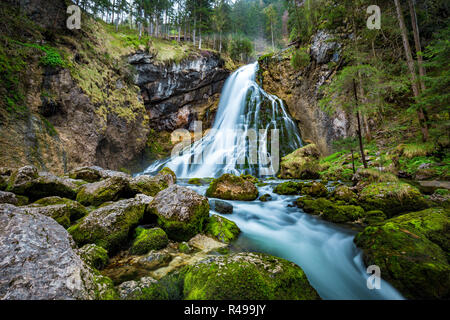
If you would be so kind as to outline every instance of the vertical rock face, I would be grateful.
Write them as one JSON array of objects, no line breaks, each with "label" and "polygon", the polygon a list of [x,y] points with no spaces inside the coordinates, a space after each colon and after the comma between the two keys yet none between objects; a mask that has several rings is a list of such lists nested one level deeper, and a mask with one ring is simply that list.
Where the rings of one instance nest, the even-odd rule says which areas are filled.
[{"label": "vertical rock face", "polygon": [[152,55],[140,52],[130,56],[128,61],[136,68],[135,82],[140,88],[144,103],[149,113],[151,127],[158,130],[174,130],[178,128],[188,128],[193,125],[193,121],[200,118],[203,105],[220,93],[225,80],[229,73],[224,67],[224,63],[218,54],[202,51],[180,62],[160,63],[154,61]]},{"label": "vertical rock face", "polygon": [[0,299],[33,299],[37,300],[70,299],[92,299],[113,298],[115,295],[111,280],[98,274],[84,263],[75,252],[73,240],[64,228],[51,218],[38,213],[28,212],[21,208],[6,204],[0,204],[0,267],[1,271],[0,282]]},{"label": "vertical rock face", "polygon": [[297,120],[303,140],[315,143],[323,155],[332,152],[332,142],[337,139],[351,136],[355,131],[355,121],[353,116],[341,110],[330,116],[319,107],[318,102],[321,98],[320,87],[328,82],[335,74],[338,67],[330,67],[329,62],[339,62],[340,45],[332,40],[333,36],[321,30],[312,39],[310,51],[311,63],[306,67],[296,71],[291,66],[289,58],[280,56],[267,57],[260,60],[259,80],[266,91],[276,95],[285,100],[292,117]]}]

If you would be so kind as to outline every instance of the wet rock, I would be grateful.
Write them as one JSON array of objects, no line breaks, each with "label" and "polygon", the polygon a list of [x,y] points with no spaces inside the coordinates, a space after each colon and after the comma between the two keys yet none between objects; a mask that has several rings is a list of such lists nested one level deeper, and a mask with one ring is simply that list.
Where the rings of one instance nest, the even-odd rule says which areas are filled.
[{"label": "wet rock", "polygon": [[258,195],[258,191],[253,183],[240,177],[236,176],[232,174],[225,174],[220,177],[212,181],[209,187],[206,192],[206,196],[211,197],[227,200],[234,200],[251,201],[257,199]]},{"label": "wet rock", "polygon": [[69,173],[70,178],[75,179],[80,179],[89,182],[96,182],[102,179],[102,175],[101,172],[103,169],[99,167],[93,166],[89,166],[91,167],[79,167],[72,170]]},{"label": "wet rock", "polygon": [[163,248],[168,245],[168,238],[166,233],[160,228],[145,229],[138,227],[135,231],[135,239],[130,249],[130,253],[136,255],[141,255],[146,253],[152,250],[158,250]]},{"label": "wet rock", "polygon": [[107,264],[109,259],[107,250],[101,247],[94,244],[87,244],[80,248],[75,251],[80,256],[83,261],[93,268],[100,270],[104,268]]},{"label": "wet rock", "polygon": [[125,244],[130,232],[142,219],[147,206],[153,198],[140,194],[134,198],[123,200],[106,205],[91,212],[77,224],[69,228],[69,232],[79,246],[90,243],[94,243],[106,249],[112,253]]},{"label": "wet rock", "polygon": [[331,194],[331,198],[335,200],[341,200],[350,203],[356,202],[357,196],[350,188],[344,185],[340,185],[335,188]]},{"label": "wet rock", "polygon": [[131,179],[129,185],[131,191],[135,193],[141,193],[145,194],[149,196],[155,196],[159,192],[167,188],[169,185],[166,180],[163,176],[156,176],[154,177],[146,175],[141,175]]},{"label": "wet rock", "polygon": [[259,197],[260,202],[261,201],[264,202],[270,201],[272,200],[272,196],[269,194],[265,194]]},{"label": "wet rock", "polygon": [[287,181],[277,185],[274,189],[273,192],[281,195],[299,195],[304,185],[304,182]]},{"label": "wet rock", "polygon": [[357,246],[363,250],[363,257],[366,265],[375,265],[380,266],[382,277],[394,286],[408,299],[448,299],[450,292],[450,266],[448,262],[450,244],[449,233],[450,222],[448,210],[437,208],[425,210],[406,214],[387,220],[380,225],[370,226],[356,236],[354,240]]},{"label": "wet rock", "polygon": [[227,244],[218,241],[208,236],[201,234],[199,234],[194,237],[190,239],[188,243],[190,247],[195,248],[203,252],[208,253],[212,251],[217,251],[227,246]]},{"label": "wet rock", "polygon": [[31,299],[40,300],[81,299],[112,299],[117,297],[116,293],[109,278],[102,276],[83,262],[74,250],[74,244],[70,236],[65,229],[52,219],[38,213],[28,212],[22,208],[7,204],[0,204],[0,242],[2,246],[0,253],[0,266],[2,275],[0,279],[0,299],[11,300],[27,300]]},{"label": "wet rock", "polygon": [[279,178],[286,179],[319,179],[320,166],[318,161],[320,153],[315,144],[310,144],[306,146],[298,149],[282,158],[280,165],[280,169]]},{"label": "wet rock", "polygon": [[320,215],[325,220],[337,223],[353,222],[363,217],[364,217],[364,209],[359,206],[349,205],[345,205],[342,203],[335,203],[329,200],[324,198],[313,199],[306,197],[297,199],[296,203],[304,212],[316,215]]},{"label": "wet rock", "polygon": [[143,267],[147,269],[152,270],[162,267],[167,266],[173,258],[172,255],[167,252],[163,251],[151,251],[143,257],[141,257],[135,262],[138,264]]},{"label": "wet rock", "polygon": [[321,183],[319,182],[314,181],[306,184],[305,183],[301,189],[301,194],[308,195],[314,197],[323,197],[327,196],[328,192],[327,188]]},{"label": "wet rock", "polygon": [[205,232],[208,235],[224,243],[229,243],[237,238],[240,234],[240,230],[234,222],[227,219],[218,215],[214,214],[210,216]]},{"label": "wet rock", "polygon": [[130,194],[129,185],[129,181],[123,177],[116,176],[97,182],[87,184],[82,186],[76,197],[77,201],[85,205],[92,205],[97,206],[105,202],[110,201],[115,201]]},{"label": "wet rock", "polygon": [[211,199],[210,201],[209,199],[210,209],[218,212],[224,214],[231,214],[233,211],[233,205],[225,201],[215,199]]},{"label": "wet rock", "polygon": [[207,198],[190,189],[176,185],[172,185],[158,193],[148,208],[148,214],[157,216],[158,225],[168,234],[169,238],[178,241],[186,241],[198,233],[202,232],[209,216],[209,204]]}]

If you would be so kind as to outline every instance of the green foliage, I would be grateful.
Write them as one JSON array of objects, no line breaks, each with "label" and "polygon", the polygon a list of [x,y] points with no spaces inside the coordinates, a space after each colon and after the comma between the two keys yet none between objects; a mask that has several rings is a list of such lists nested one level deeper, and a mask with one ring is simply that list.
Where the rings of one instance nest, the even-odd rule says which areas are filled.
[{"label": "green foliage", "polygon": [[231,58],[237,61],[246,61],[252,56],[253,50],[253,46],[251,41],[247,38],[239,36],[235,36],[231,38],[230,50],[230,54]]},{"label": "green foliage", "polygon": [[305,49],[304,47],[294,51],[294,52],[291,59],[291,64],[293,68],[297,70],[303,68],[305,68],[310,62],[310,57],[308,53],[306,47]]}]

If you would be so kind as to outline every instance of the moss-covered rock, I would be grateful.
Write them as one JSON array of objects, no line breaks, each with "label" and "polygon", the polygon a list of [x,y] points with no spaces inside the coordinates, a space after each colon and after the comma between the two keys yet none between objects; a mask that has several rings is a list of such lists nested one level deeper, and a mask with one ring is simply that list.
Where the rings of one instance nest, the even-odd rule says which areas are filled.
[{"label": "moss-covered rock", "polygon": [[192,178],[188,180],[188,184],[197,185],[203,185],[209,183],[205,180],[200,178]]},{"label": "moss-covered rock", "polygon": [[119,201],[99,208],[91,212],[77,224],[69,228],[68,231],[79,246],[90,243],[94,243],[106,249],[111,253],[122,247],[128,238],[130,231],[142,220],[147,205],[151,202],[152,198],[141,194],[134,198]]},{"label": "moss-covered rock", "polygon": [[387,218],[385,214],[380,210],[371,210],[373,211],[366,212],[364,215],[363,221],[365,224],[372,225],[377,224],[383,222]]},{"label": "moss-covered rock", "polygon": [[347,203],[351,203],[353,204],[357,202],[357,196],[355,192],[354,192],[348,187],[344,185],[338,185],[333,191],[330,195],[332,199],[337,200],[345,201]]},{"label": "moss-covered rock", "polygon": [[313,182],[305,184],[303,186],[300,193],[306,195],[308,195],[314,197],[323,197],[327,196],[328,192],[328,190],[323,184],[319,182],[313,181]]},{"label": "moss-covered rock", "polygon": [[315,144],[310,144],[306,146],[298,149],[282,158],[280,165],[280,169],[279,178],[286,179],[317,179],[321,177],[319,173],[321,170],[319,163],[319,159],[320,153],[318,149]]},{"label": "moss-covered rock", "polygon": [[87,244],[80,248],[75,251],[80,257],[83,261],[93,268],[100,270],[104,268],[107,264],[109,259],[107,250],[101,247],[94,244]]},{"label": "moss-covered rock", "polygon": [[159,192],[169,187],[169,185],[166,178],[162,176],[158,176],[158,175],[154,177],[146,175],[140,175],[130,180],[129,184],[130,190],[134,193],[142,193],[153,197]]},{"label": "moss-covered rock", "polygon": [[379,210],[383,211],[388,217],[392,217],[398,214],[424,209],[428,207],[428,204],[426,200],[419,191],[418,189],[406,183],[400,182],[384,182],[382,183],[372,183],[365,187],[359,194],[359,203],[366,211]]},{"label": "moss-covered rock", "polygon": [[161,299],[167,299],[167,295],[159,296],[155,291],[155,289],[159,289],[154,285],[158,282],[156,280],[150,277],[144,277],[137,281],[128,281],[121,283],[118,287],[118,291],[119,295],[122,300],[158,300],[158,296]]},{"label": "moss-covered rock", "polygon": [[20,206],[25,205],[28,203],[28,198],[24,196],[16,195],[14,193],[10,192],[0,191],[0,203],[7,203]]},{"label": "moss-covered rock", "polygon": [[181,242],[180,244],[179,242],[178,248],[179,252],[183,253],[188,254],[192,252],[192,249],[187,242]]},{"label": "moss-covered rock", "polygon": [[206,196],[211,197],[227,200],[234,200],[251,201],[257,199],[258,195],[258,191],[254,184],[250,181],[246,180],[241,177],[236,176],[232,174],[224,174],[218,178],[213,180],[210,185],[206,192]]},{"label": "moss-covered rock", "polygon": [[147,253],[152,250],[158,250],[163,248],[168,245],[168,238],[166,233],[160,228],[145,229],[140,227],[135,229],[135,238],[132,245],[130,249],[130,253],[137,255],[142,255]]},{"label": "moss-covered rock", "polygon": [[35,211],[45,215],[53,218],[60,224],[66,228],[70,227],[72,223],[88,214],[87,210],[84,206],[77,202],[69,199],[55,196],[40,199],[27,207],[28,208],[35,208]]},{"label": "moss-covered rock", "polygon": [[119,176],[117,177],[112,177],[98,182],[92,183],[87,184],[82,186],[76,197],[76,200],[84,205],[92,205],[97,206],[105,202],[110,201],[116,201],[123,197],[127,197],[130,193],[129,186],[129,180]]},{"label": "moss-covered rock", "polygon": [[190,189],[176,185],[171,185],[170,187],[158,193],[149,206],[146,215],[152,216],[156,216],[158,225],[166,232],[170,239],[178,241],[186,241],[197,234],[203,231],[207,220],[209,216],[209,203],[207,198]]},{"label": "moss-covered rock", "polygon": [[304,183],[300,182],[289,181],[278,184],[273,190],[273,192],[282,195],[298,195],[301,193]]},{"label": "moss-covered rock", "polygon": [[283,259],[260,253],[239,253],[230,255],[214,257],[184,268],[179,272],[177,277],[174,275],[170,276],[173,284],[181,281],[182,285],[173,287],[183,288],[181,296],[185,299],[194,299],[233,300],[237,299],[252,300],[285,300],[316,300],[321,298],[309,283],[305,274],[300,267]]},{"label": "moss-covered rock", "polygon": [[79,167],[74,169],[69,172],[69,177],[73,179],[79,179],[92,183],[92,182],[96,182],[102,179],[102,176],[101,172],[103,169],[99,167],[93,166],[89,166],[91,167]]},{"label": "moss-covered rock", "polygon": [[369,226],[355,237],[355,244],[363,250],[366,265],[378,265],[381,269],[381,275],[401,292],[406,298],[415,299],[450,299],[450,279],[449,252],[450,235],[449,230],[450,223],[449,210],[433,208],[417,212],[413,212],[390,219],[378,226]]},{"label": "moss-covered rock", "polygon": [[259,179],[249,174],[241,174],[240,177],[255,184],[259,183],[260,181]]},{"label": "moss-covered rock", "polygon": [[161,169],[156,176],[163,177],[166,181],[168,185],[175,184],[177,180],[176,174],[170,168],[166,167],[165,167]]},{"label": "moss-covered rock", "polygon": [[320,215],[324,219],[333,222],[337,223],[352,222],[364,216],[364,211],[361,207],[352,205],[344,205],[340,202],[336,203],[324,198],[313,199],[305,197],[297,199],[296,204],[303,209],[304,212],[316,215]]},{"label": "moss-covered rock", "polygon": [[36,168],[32,166],[25,166],[13,172],[9,179],[7,190],[16,194],[27,196],[32,201],[38,200],[38,199],[51,196],[58,196],[71,199],[75,199],[79,187],[69,180],[58,177],[50,173],[44,172],[40,172],[38,173]]},{"label": "moss-covered rock", "polygon": [[206,229],[205,233],[208,235],[213,237],[224,243],[229,243],[237,238],[240,232],[240,230],[234,222],[227,219],[218,215],[213,214],[209,219]]}]

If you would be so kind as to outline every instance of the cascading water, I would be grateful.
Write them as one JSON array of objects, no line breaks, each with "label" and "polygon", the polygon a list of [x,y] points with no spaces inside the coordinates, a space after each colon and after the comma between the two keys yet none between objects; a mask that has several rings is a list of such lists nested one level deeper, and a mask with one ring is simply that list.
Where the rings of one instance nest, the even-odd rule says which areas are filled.
[{"label": "cascading water", "polygon": [[[388,283],[382,280],[380,289],[369,289],[367,285],[367,274],[362,258],[362,253],[353,243],[355,232],[306,214],[301,210],[289,205],[295,200],[295,196],[283,196],[272,193],[277,181],[267,181],[267,186],[258,187],[260,194],[269,194],[274,198],[270,202],[252,201],[229,201],[234,208],[232,213],[225,217],[234,221],[241,230],[241,235],[234,245],[237,249],[264,252],[284,258],[298,264],[305,272],[311,284],[324,299],[402,299],[401,294]],[[287,113],[281,99],[267,93],[259,87],[255,81],[255,75],[258,67],[256,63],[242,67],[228,78],[223,89],[214,125],[210,133],[183,150],[180,155],[154,163],[144,173],[155,173],[165,166],[169,166],[180,178],[199,177],[215,177],[227,172],[238,174],[246,172],[262,176],[273,167],[274,144],[268,140],[269,130],[277,129],[280,143],[279,152],[281,156],[303,145],[297,127]],[[201,194],[205,194],[207,186],[197,186],[186,184],[182,179],[178,183],[193,189]],[[256,129],[259,136],[256,142],[248,142],[251,131]],[[257,148],[257,164],[250,161]]]},{"label": "cascading water", "polygon": [[157,162],[148,167],[145,173],[150,174],[156,172],[164,166],[171,168],[180,178],[197,177],[217,177],[224,173],[250,173],[257,176],[274,175],[277,170],[277,165],[280,157],[302,146],[299,132],[297,126],[289,116],[281,99],[266,92],[254,81],[258,66],[256,62],[242,67],[232,74],[227,80],[223,88],[215,121],[211,130],[206,136],[181,151],[179,155],[174,156],[169,159]]}]

